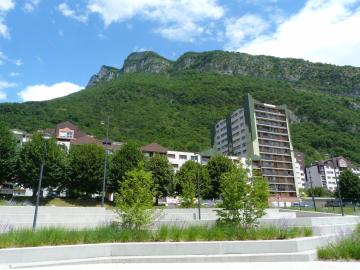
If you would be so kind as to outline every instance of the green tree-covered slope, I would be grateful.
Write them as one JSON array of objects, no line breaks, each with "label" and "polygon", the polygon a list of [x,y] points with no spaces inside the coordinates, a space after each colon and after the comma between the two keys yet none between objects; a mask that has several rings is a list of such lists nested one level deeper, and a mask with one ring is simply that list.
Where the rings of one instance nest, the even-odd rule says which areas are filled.
[{"label": "green tree-covered slope", "polygon": [[[205,70],[200,71],[193,68],[187,71],[181,70],[176,71],[174,66],[178,62],[167,64],[164,72],[152,72],[147,61],[145,72],[136,68],[129,72],[124,72],[108,81],[98,82],[94,86],[66,97],[44,102],[30,102],[19,104],[0,103],[0,119],[8,123],[10,127],[32,131],[52,127],[62,121],[69,120],[75,123],[83,130],[100,138],[104,136],[104,127],[99,124],[109,113],[111,121],[110,138],[125,141],[133,140],[143,143],[156,141],[170,148],[180,150],[198,150],[210,147],[210,129],[212,124],[242,105],[243,98],[248,92],[260,101],[276,104],[287,104],[295,115],[291,127],[292,138],[295,148],[306,153],[307,162],[329,155],[343,155],[360,164],[360,98],[356,96],[356,88],[346,87],[344,94],[333,84],[333,89],[337,89],[337,96],[322,87],[317,87],[315,82],[305,81],[301,83],[288,80],[239,75],[226,75]],[[322,81],[317,78],[319,85]],[[342,70],[342,66],[335,69]]]}]

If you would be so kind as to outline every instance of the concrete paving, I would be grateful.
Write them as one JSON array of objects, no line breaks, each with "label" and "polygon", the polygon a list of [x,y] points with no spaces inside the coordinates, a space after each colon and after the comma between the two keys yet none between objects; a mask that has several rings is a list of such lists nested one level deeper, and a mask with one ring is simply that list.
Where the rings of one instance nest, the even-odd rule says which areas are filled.
[{"label": "concrete paving", "polygon": [[[100,269],[105,270],[127,270],[142,269],[146,266],[146,270],[182,270],[186,268],[188,270],[194,269],[219,270],[239,270],[237,269],[246,270],[305,270],[303,269],[310,270],[360,270],[360,262],[306,262],[266,263],[255,263],[251,262],[249,263],[193,263],[169,264],[165,263],[157,264],[135,264],[137,263],[129,264],[101,264],[79,265],[72,265],[49,267],[30,268],[33,270],[39,269],[40,270],[96,270]],[[9,270],[10,268],[4,266],[0,266],[0,270]]]}]

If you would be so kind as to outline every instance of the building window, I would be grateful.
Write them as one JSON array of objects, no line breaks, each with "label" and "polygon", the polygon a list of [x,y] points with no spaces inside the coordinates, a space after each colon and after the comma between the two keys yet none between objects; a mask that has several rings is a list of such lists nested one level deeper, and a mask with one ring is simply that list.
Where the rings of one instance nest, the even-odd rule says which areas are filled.
[{"label": "building window", "polygon": [[171,158],[175,159],[176,157],[176,155],[174,154],[169,154],[167,155],[170,159]]},{"label": "building window", "polygon": [[172,164],[173,168],[178,168],[180,166],[177,164]]},{"label": "building window", "polygon": [[187,160],[187,156],[185,155],[179,155],[179,158],[182,159]]},{"label": "building window", "polygon": [[198,157],[196,156],[191,156],[191,160],[196,161],[198,161]]},{"label": "building window", "polygon": [[74,134],[73,131],[59,131],[59,138],[73,139],[71,138],[75,137],[72,135]]}]

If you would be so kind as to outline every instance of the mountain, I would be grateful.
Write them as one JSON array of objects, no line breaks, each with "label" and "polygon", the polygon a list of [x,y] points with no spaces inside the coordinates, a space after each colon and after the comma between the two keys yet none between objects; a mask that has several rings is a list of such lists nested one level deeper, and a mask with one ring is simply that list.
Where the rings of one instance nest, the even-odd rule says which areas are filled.
[{"label": "mountain", "polygon": [[216,51],[201,53],[186,53],[176,61],[170,61],[153,52],[133,53],[125,61],[121,69],[103,66],[98,74],[94,75],[86,89],[65,97],[43,102],[28,102],[20,104],[8,103],[0,104],[0,120],[7,122],[13,128],[23,129],[29,132],[52,127],[58,123],[67,120],[77,124],[83,131],[101,138],[105,135],[104,127],[99,123],[110,115],[110,137],[115,140],[126,141],[132,140],[142,143],[158,142],[172,149],[196,151],[210,147],[210,129],[212,124],[242,105],[243,98],[248,92],[262,102],[277,104],[287,104],[294,116],[291,126],[291,135],[295,148],[306,153],[306,162],[334,155],[342,155],[349,158],[356,163],[360,163],[360,110],[359,83],[360,69],[355,67],[343,67],[313,63],[296,59],[283,59],[266,56],[253,56],[246,54]]},{"label": "mountain", "polygon": [[341,67],[333,65],[317,63],[313,63],[300,59],[282,58],[278,58],[270,56],[253,56],[248,54],[231,52],[217,51],[205,52],[201,53],[189,52],[183,55],[175,62],[168,60],[153,52],[148,51],[146,52],[138,52],[130,54],[125,61],[122,69],[108,68],[104,75],[103,66],[98,74],[91,77],[102,78],[101,80],[95,82],[91,79],[88,86],[92,86],[99,82],[107,81],[122,74],[127,73],[160,73],[175,74],[180,72],[215,73],[225,75],[239,75],[257,78],[276,80],[292,82],[297,84],[310,86],[316,89],[338,94],[360,96],[360,68],[348,66]]}]

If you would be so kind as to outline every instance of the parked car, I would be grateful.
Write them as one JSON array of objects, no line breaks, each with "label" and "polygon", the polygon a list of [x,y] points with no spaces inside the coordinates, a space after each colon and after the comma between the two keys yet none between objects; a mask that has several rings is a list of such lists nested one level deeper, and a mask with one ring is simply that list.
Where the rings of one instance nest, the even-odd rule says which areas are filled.
[{"label": "parked car", "polygon": [[304,203],[305,202],[293,202],[292,205],[294,207],[302,207],[306,208],[310,206],[309,205]]}]

